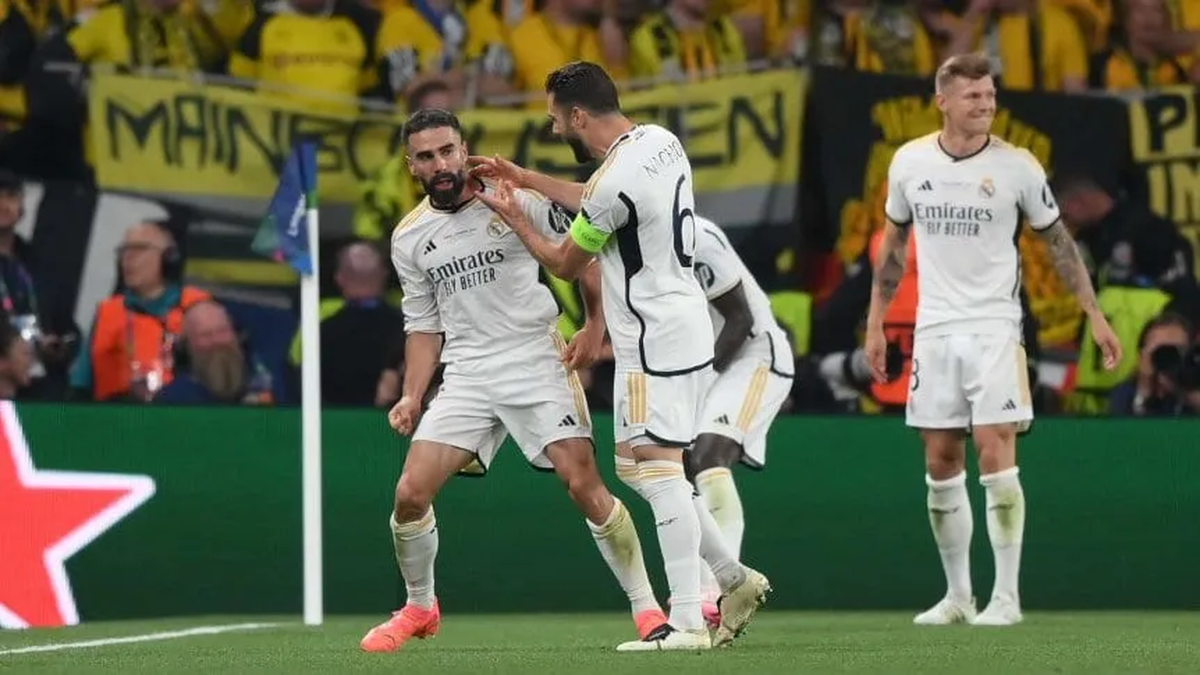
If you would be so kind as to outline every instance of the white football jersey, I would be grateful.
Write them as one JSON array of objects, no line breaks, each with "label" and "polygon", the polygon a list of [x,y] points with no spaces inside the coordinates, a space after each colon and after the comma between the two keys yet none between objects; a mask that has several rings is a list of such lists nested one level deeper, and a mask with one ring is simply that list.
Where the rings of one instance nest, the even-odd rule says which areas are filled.
[{"label": "white football jersey", "polygon": [[[697,237],[694,270],[695,274],[710,301],[723,295],[733,289],[740,281],[752,316],[751,340],[762,340],[766,342],[771,354],[773,370],[783,375],[792,376],[794,372],[794,364],[787,336],[777,323],[768,297],[738,254],[725,234],[717,224],[702,217],[696,217]],[[714,341],[724,324],[724,317],[710,303],[710,317],[713,324]]]},{"label": "white football jersey", "polygon": [[953,158],[942,149],[937,132],[906,144],[897,151],[889,168],[885,214],[894,224],[913,227],[919,273],[916,334],[929,335],[973,333],[1019,333],[1022,314],[1019,298],[1021,271],[1017,243],[1023,217],[1036,231],[1045,230],[1061,217],[1042,167],[1029,152],[992,136],[980,151],[966,158]]},{"label": "white football jersey", "polygon": [[[392,260],[403,289],[402,307],[408,332],[445,333],[441,362],[452,363],[503,355],[555,330],[559,310],[550,289],[539,280],[540,265],[503,221],[479,199],[473,199],[452,212],[435,209],[426,198],[396,226],[392,236]],[[537,193],[518,189],[516,193],[532,223],[548,236],[561,242],[569,230],[570,214]]]},{"label": "white football jersey", "polygon": [[612,236],[598,254],[603,281],[604,311],[617,367],[663,376],[697,371],[713,361],[713,341],[697,339],[712,332],[705,295],[692,271],[696,233],[692,171],[681,141],[669,131],[657,125],[638,125],[616,140],[584,189],[581,212],[594,228]]}]

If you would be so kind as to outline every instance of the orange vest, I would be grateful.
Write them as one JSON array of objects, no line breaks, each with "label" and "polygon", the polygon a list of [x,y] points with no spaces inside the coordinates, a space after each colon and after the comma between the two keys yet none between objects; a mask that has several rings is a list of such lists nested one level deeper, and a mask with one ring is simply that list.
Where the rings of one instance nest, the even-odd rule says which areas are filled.
[{"label": "orange vest", "polygon": [[181,289],[181,301],[162,319],[140,312],[127,309],[123,294],[114,295],[98,304],[91,346],[94,398],[101,401],[127,393],[130,389],[132,372],[135,368],[142,374],[157,372],[161,378],[160,387],[170,382],[173,377],[172,349],[174,338],[182,333],[183,311],[191,305],[212,298],[207,292],[186,286]]},{"label": "orange vest", "polygon": [[[905,273],[884,319],[884,333],[889,344],[897,343],[904,360],[901,374],[895,380],[882,384],[873,381],[870,394],[881,404],[893,406],[906,406],[917,309],[917,267],[915,255],[915,243],[910,236],[906,253]],[[878,252],[882,245],[884,230],[880,229],[873,234],[869,246],[870,261],[874,269]]]}]

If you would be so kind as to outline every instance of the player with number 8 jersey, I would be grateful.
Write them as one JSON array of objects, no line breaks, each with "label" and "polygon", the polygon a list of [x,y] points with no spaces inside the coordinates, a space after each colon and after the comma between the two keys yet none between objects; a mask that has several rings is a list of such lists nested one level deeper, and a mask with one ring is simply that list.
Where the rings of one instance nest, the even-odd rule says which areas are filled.
[{"label": "player with number 8 jersey", "polygon": [[[770,588],[766,577],[738,562],[703,502],[697,500],[682,457],[696,438],[703,401],[713,376],[712,327],[705,294],[694,275],[692,258],[696,244],[692,171],[682,143],[669,131],[656,125],[636,125],[621,113],[615,84],[599,65],[579,61],[562,67],[547,78],[548,110],[556,132],[569,143],[579,161],[602,160],[586,185],[565,182],[521,168],[499,158],[472,158],[477,173],[498,180],[496,192],[480,195],[515,231],[536,259],[561,279],[573,279],[597,259],[600,267],[605,320],[615,355],[614,402],[617,476],[651,504],[671,594],[671,616],[662,631],[618,647],[621,651],[704,649],[730,641],[743,631]],[[576,214],[565,242],[555,242],[538,232],[514,200],[515,188],[533,188]],[[714,641],[704,628],[700,581],[701,557],[707,562],[722,590],[719,621]],[[713,606],[709,623],[718,617]]]}]

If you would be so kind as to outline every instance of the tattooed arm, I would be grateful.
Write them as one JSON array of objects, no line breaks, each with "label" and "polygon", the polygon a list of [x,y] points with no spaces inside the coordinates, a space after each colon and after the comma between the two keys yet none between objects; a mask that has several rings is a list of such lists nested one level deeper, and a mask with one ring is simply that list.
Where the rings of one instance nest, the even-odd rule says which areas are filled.
[{"label": "tattooed arm", "polygon": [[1057,220],[1047,228],[1037,231],[1047,242],[1057,273],[1067,286],[1072,290],[1084,312],[1090,317],[1100,311],[1089,273],[1072,236],[1061,220]]},{"label": "tattooed arm", "polygon": [[888,221],[874,271],[870,304],[867,322],[868,330],[878,329],[882,330],[883,318],[895,296],[905,271],[907,241],[910,234],[911,226],[900,226]]},{"label": "tattooed arm", "polygon": [[879,383],[888,382],[886,367],[886,339],[883,328],[883,319],[896,294],[905,270],[907,241],[912,226],[898,226],[889,219],[878,253],[873,278],[870,304],[867,320],[864,351],[873,376]]},{"label": "tattooed arm", "polygon": [[1089,273],[1073,239],[1061,219],[1056,219],[1050,226],[1043,229],[1034,229],[1047,241],[1057,273],[1072,290],[1089,320],[1089,328],[1092,339],[1101,352],[1106,370],[1112,370],[1122,363],[1123,350],[1119,340],[1099,306]]}]

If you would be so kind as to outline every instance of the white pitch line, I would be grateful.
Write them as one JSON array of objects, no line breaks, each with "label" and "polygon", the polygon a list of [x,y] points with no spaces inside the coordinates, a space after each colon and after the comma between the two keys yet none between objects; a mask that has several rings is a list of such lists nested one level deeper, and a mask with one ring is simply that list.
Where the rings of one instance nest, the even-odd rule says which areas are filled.
[{"label": "white pitch line", "polygon": [[0,656],[56,651],[166,640],[195,636],[268,628],[280,625],[275,623],[244,623],[196,627],[175,631],[153,633],[123,637],[108,638],[74,642],[49,644],[4,650],[0,650]]}]

